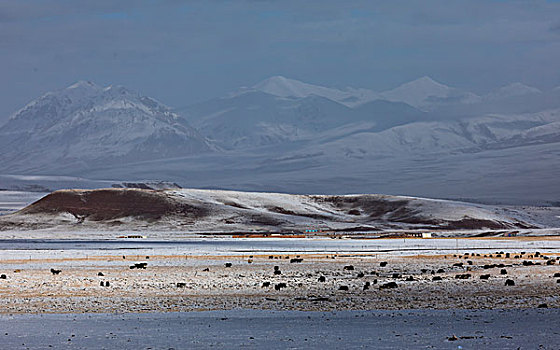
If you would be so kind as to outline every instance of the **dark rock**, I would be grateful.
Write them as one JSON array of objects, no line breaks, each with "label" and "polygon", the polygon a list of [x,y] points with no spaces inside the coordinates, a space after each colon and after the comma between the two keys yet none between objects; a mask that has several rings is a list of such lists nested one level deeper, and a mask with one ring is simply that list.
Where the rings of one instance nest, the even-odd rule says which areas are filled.
[{"label": "dark rock", "polygon": [[513,280],[509,279],[508,278],[505,282],[505,286],[515,286],[515,282]]}]

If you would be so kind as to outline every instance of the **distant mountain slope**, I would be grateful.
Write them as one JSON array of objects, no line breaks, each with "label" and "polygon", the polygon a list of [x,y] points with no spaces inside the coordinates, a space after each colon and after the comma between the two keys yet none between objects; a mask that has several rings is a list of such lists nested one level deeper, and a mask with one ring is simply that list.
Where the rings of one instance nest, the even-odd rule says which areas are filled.
[{"label": "distant mountain slope", "polygon": [[273,76],[254,85],[251,89],[280,97],[300,98],[314,96],[312,95],[323,97],[341,103],[349,107],[353,107],[379,98],[378,94],[370,90],[361,88],[346,88],[342,90],[338,89],[309,84],[297,80],[291,79],[281,76]]},{"label": "distant mountain slope", "polygon": [[316,95],[310,95],[299,98],[280,97],[259,91],[248,91],[244,93],[213,100],[186,108],[181,111],[187,116],[191,124],[198,129],[201,133],[226,149],[239,149],[264,146],[304,140],[320,140],[331,135],[328,131],[351,124],[360,123],[368,130],[382,130],[390,127],[425,119],[424,113],[406,104],[386,101],[375,101],[366,103],[355,108],[351,108],[327,98]]},{"label": "distant mountain slope", "polygon": [[182,189],[161,191],[122,189],[104,189],[100,190],[68,190],[54,192],[18,212],[0,218],[0,229],[12,229],[21,225],[28,225],[35,228],[68,226],[75,230],[81,228],[108,228],[113,227],[131,229],[142,227],[165,229],[180,229],[186,232],[301,232],[307,229],[377,232],[384,230],[407,229],[456,230],[470,231],[475,230],[529,228],[535,225],[495,212],[491,207],[456,202],[406,197],[378,195],[357,195],[337,196],[297,195],[266,193]]},{"label": "distant mountain slope", "polygon": [[531,145],[560,142],[560,110],[553,110],[544,112],[516,115],[495,115],[456,121],[436,121],[409,123],[379,132],[369,132],[356,133],[349,137],[338,139],[311,149],[302,150],[302,153],[314,153],[319,150],[331,155],[337,154],[350,157],[358,154],[361,160],[368,155],[374,157],[383,154],[397,156],[401,154],[419,154],[423,155],[434,154],[465,153],[474,153],[485,150],[527,146]]},{"label": "distant mountain slope", "polygon": [[211,151],[211,147],[201,135],[167,107],[148,97],[142,96],[124,88],[110,86],[103,89],[90,82],[79,82],[65,89],[49,93],[35,100],[16,113],[0,129],[0,171],[4,173],[38,170],[59,167],[63,169],[70,167],[86,168],[101,164],[106,164],[197,154]]},{"label": "distant mountain slope", "polygon": [[496,89],[490,92],[485,98],[488,99],[493,100],[506,98],[526,95],[539,94],[543,93],[538,89],[518,82],[512,83]]}]

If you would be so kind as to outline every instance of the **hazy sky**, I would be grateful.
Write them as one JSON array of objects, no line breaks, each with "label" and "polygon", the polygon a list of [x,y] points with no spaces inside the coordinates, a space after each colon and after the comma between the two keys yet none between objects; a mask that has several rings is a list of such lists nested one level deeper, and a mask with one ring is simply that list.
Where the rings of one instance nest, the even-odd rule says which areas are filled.
[{"label": "hazy sky", "polygon": [[503,84],[518,81],[544,89],[560,85],[560,1],[455,1],[451,0],[431,1],[331,1],[327,0],[307,1],[148,1],[104,0],[86,1],[68,0],[0,1],[0,121],[41,93],[66,86],[77,80],[91,80],[101,85],[120,84],[154,97],[169,105],[177,107],[221,95],[238,87],[250,85],[271,75],[281,75],[313,83],[331,86],[353,86],[383,90],[427,74],[446,84],[482,93]]}]

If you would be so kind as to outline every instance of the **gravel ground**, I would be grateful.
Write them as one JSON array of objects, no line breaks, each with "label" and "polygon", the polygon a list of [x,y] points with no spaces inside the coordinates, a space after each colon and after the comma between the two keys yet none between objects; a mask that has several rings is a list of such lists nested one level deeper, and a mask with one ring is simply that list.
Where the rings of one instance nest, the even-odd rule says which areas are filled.
[{"label": "gravel ground", "polygon": [[[175,256],[171,255],[131,256],[104,255],[93,258],[75,251],[72,258],[54,259],[50,254],[43,259],[21,260],[0,260],[0,274],[6,274],[6,279],[0,279],[0,313],[156,312],[237,309],[299,310],[316,311],[389,309],[508,309],[545,307],[560,308],[560,277],[553,277],[560,269],[558,256],[552,253],[543,256],[532,251],[521,252],[511,251],[508,259],[504,254],[464,253],[441,255],[416,255],[408,256],[361,253],[353,254],[303,254]],[[130,269],[131,264],[147,262],[146,269]],[[395,282],[397,288],[382,288],[386,283]],[[506,279],[514,280],[515,286],[505,286]],[[470,274],[468,279],[457,279],[458,275]],[[58,275],[51,274],[51,268],[62,271]],[[523,261],[531,261],[534,265],[523,266]],[[304,259],[300,262],[290,262],[294,258]],[[485,273],[490,275],[488,279],[480,279]],[[281,273],[275,274],[275,265]]]}]

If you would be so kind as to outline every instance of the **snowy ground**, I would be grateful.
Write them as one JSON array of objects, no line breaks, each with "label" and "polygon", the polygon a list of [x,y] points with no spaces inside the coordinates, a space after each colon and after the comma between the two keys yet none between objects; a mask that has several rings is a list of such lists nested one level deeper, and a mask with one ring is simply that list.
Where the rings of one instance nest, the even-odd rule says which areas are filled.
[{"label": "snowy ground", "polygon": [[[217,234],[256,233],[300,233],[310,229],[321,230],[336,235],[360,235],[377,236],[385,234],[400,234],[404,231],[433,232],[438,236],[501,236],[515,230],[519,235],[558,235],[560,225],[560,207],[507,207],[403,196],[367,195],[322,196],[230,191],[183,189],[159,191],[132,189],[105,189],[101,190],[68,190],[53,192],[42,200],[12,215],[6,215],[0,218],[1,237],[5,239],[23,238],[58,239],[108,239],[132,233],[144,235],[154,239],[180,239],[190,234],[211,233]],[[11,208],[23,205],[22,194],[10,198],[7,191],[5,195]]]}]

